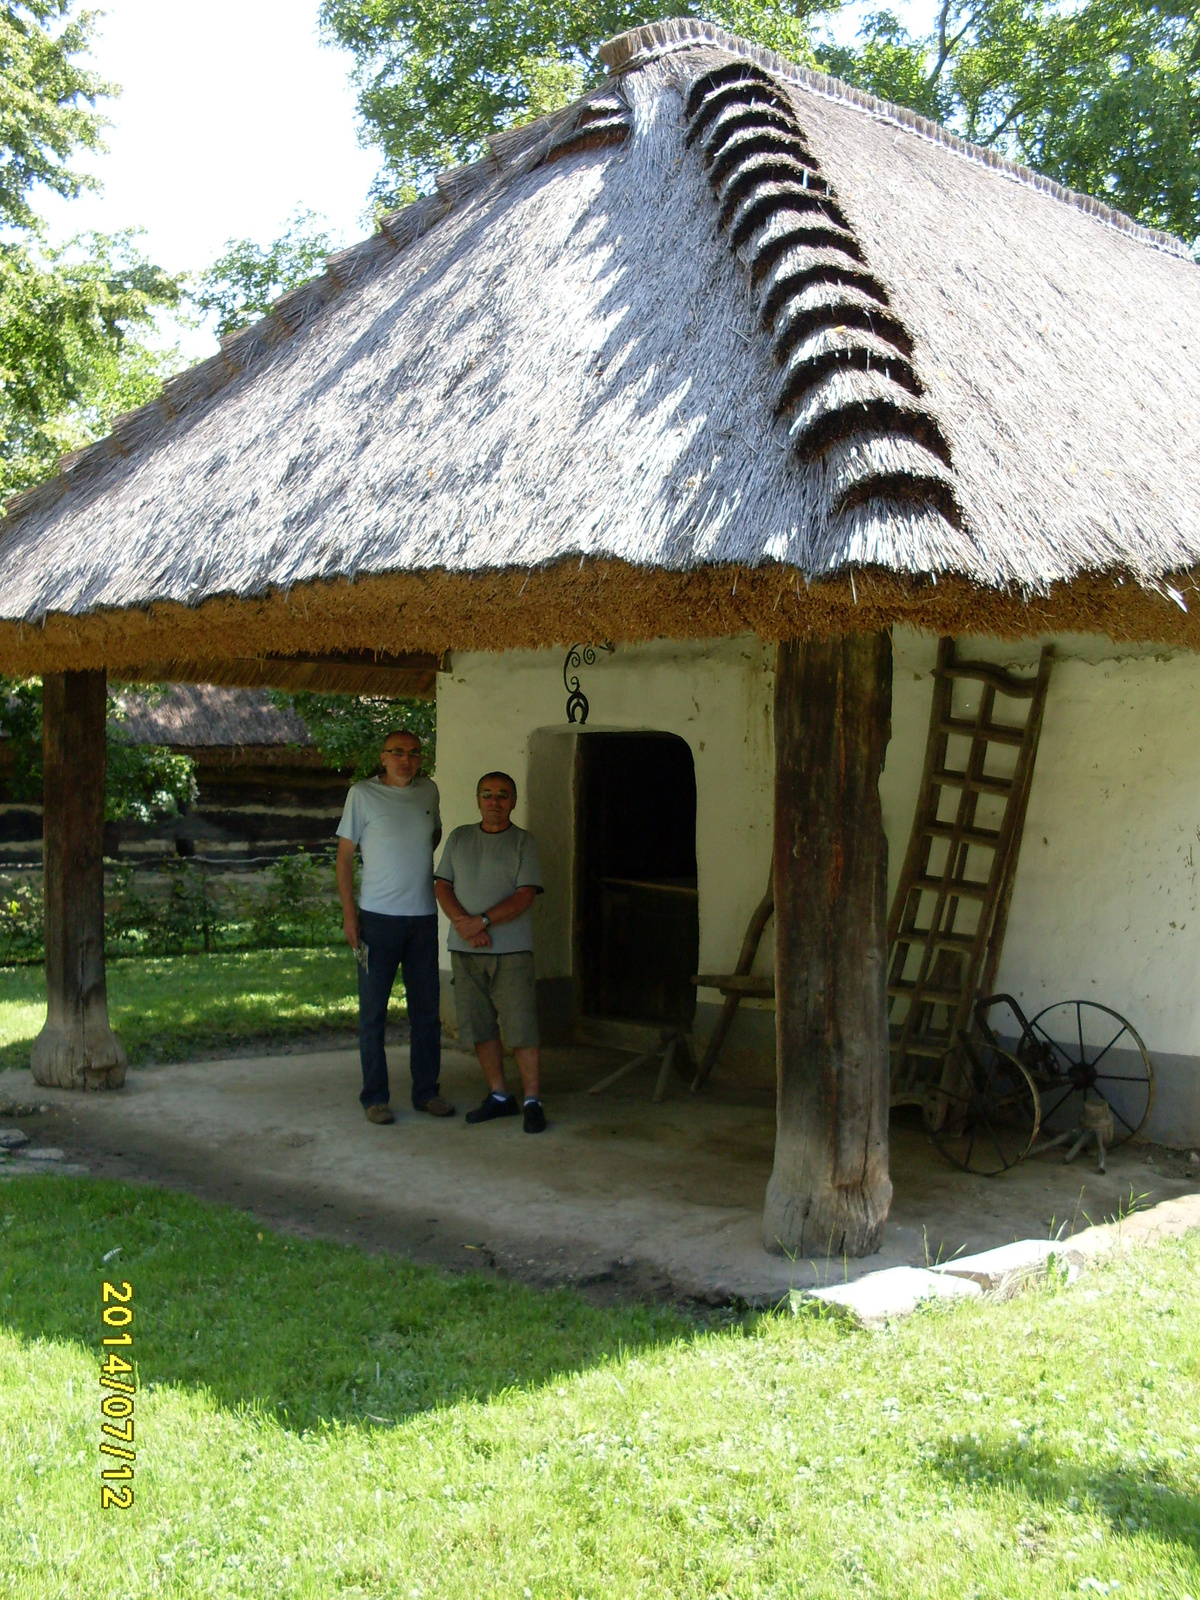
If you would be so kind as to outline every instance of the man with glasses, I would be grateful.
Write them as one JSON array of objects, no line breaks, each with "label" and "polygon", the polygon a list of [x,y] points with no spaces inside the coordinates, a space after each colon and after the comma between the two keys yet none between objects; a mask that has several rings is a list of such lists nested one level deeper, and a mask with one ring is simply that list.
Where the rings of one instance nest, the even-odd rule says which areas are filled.
[{"label": "man with glasses", "polygon": [[[386,735],[381,752],[382,775],[351,786],[338,828],[337,881],[344,914],[344,934],[358,957],[359,1033],[363,1086],[360,1098],[368,1120],[377,1124],[392,1123],[385,1045],[385,1025],[391,990],[398,970],[402,971],[409,1016],[413,1107],[439,1117],[453,1116],[455,1108],[439,1095],[441,1045],[436,907],[433,894],[433,853],[442,835],[437,785],[421,774],[422,749],[418,736],[405,730]],[[362,852],[362,876],[359,904],[355,905],[353,887],[355,847]]]}]

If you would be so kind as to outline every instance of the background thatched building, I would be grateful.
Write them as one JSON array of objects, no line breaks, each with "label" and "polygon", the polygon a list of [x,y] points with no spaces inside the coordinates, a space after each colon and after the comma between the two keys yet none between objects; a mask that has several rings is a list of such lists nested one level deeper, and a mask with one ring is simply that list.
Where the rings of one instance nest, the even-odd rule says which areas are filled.
[{"label": "background thatched building", "polygon": [[[1086,704],[1102,740],[1078,761],[1111,767],[1106,791],[1146,781],[1137,747],[1121,745],[1112,708],[1132,696],[1139,730],[1195,713],[1197,618],[1200,277],[1183,247],[894,108],[698,23],[662,23],[611,42],[607,84],[560,114],[494,139],[486,160],[439,177],[436,194],[397,214],[264,318],[9,508],[0,591],[0,667],[215,677],[214,663],[366,652],[455,654],[443,694],[438,765],[450,823],[474,774],[503,750],[530,778],[530,808],[550,821],[567,769],[557,755],[536,772],[534,731],[558,721],[561,657],[500,655],[605,639],[626,648],[596,670],[596,721],[683,738],[695,768],[700,965],[728,963],[765,874],[774,826],[779,1134],[765,1233],[789,1246],[870,1249],[886,1214],[885,827],[904,840],[903,781],[876,796],[891,707],[891,626],[901,627],[895,711],[904,762],[924,716],[918,684],[938,634],[1089,635],[1075,653],[1108,688]],[[1086,915],[1160,939],[1152,867],[1189,825],[1196,737],[1174,722],[1175,767],[1151,806],[1100,818],[1104,793],[1072,823],[1122,841],[1118,861],[1091,861]],[[1200,1021],[1167,992],[1172,975],[1148,984],[1179,1055],[1200,1056]],[[82,1048],[68,1038],[78,996],[48,1028],[56,1072]],[[1041,869],[1059,906],[1078,889],[1070,850]],[[1026,970],[1049,958],[1045,925],[1028,909]],[[579,929],[560,926],[545,955],[560,966]],[[81,1075],[105,1073],[99,1022]],[[705,911],[705,875],[727,886]],[[706,766],[712,727],[725,761]]]}]

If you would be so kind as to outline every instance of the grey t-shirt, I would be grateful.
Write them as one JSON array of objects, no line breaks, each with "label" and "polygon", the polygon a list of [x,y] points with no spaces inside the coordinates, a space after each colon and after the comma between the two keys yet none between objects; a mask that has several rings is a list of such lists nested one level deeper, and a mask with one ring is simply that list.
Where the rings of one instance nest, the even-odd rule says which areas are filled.
[{"label": "grey t-shirt", "polygon": [[433,840],[441,825],[438,789],[432,780],[420,776],[407,786],[389,785],[375,777],[351,786],[336,834],[358,844],[362,852],[361,910],[395,916],[424,916],[436,913],[433,891]]},{"label": "grey t-shirt", "polygon": [[[536,841],[532,834],[512,824],[500,833],[486,833],[479,824],[456,827],[445,842],[435,876],[452,884],[456,898],[466,911],[478,916],[523,887],[542,888],[542,876]],[[533,950],[532,906],[517,918],[489,929],[490,949],[481,953],[508,954]],[[471,952],[474,948],[451,927],[447,946],[451,951]]]}]

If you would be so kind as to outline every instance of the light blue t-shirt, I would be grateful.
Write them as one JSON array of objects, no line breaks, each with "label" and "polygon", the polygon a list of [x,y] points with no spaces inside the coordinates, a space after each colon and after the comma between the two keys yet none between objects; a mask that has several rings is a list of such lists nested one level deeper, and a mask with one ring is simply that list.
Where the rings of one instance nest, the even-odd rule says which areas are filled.
[{"label": "light blue t-shirt", "polygon": [[426,916],[437,912],[433,892],[433,858],[434,836],[441,828],[439,793],[433,780],[421,776],[405,787],[389,785],[376,777],[352,785],[336,833],[360,846],[362,858],[360,910],[394,916]]},{"label": "light blue t-shirt", "polygon": [[[435,875],[453,885],[455,896],[465,911],[476,916],[512,895],[518,888],[529,886],[542,890],[542,875],[535,836],[514,825],[498,833],[486,833],[478,823],[457,827],[446,840]],[[489,928],[490,947],[480,952],[460,937],[451,925],[447,946],[452,951],[501,955],[534,950],[532,907],[510,921]]]}]

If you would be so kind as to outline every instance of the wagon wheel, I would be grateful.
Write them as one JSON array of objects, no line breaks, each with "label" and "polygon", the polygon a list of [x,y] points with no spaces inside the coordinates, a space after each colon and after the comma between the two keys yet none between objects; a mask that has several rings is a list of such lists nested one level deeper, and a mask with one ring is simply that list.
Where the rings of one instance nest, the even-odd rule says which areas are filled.
[{"label": "wagon wheel", "polygon": [[1130,1023],[1111,1008],[1084,999],[1054,1003],[1032,1019],[1018,1052],[1029,1067],[1041,1093],[1044,1121],[1064,1130],[1078,1125],[1084,1100],[1104,1098],[1113,1113],[1115,1136],[1110,1144],[1116,1147],[1134,1136],[1144,1124],[1154,1100],[1153,1068],[1145,1044]]},{"label": "wagon wheel", "polygon": [[940,1153],[955,1166],[972,1173],[993,1176],[1012,1168],[1024,1158],[1037,1135],[1041,1118],[1039,1095],[1031,1076],[1013,1055],[987,1042],[962,1036],[943,1059],[940,1081],[928,1091],[925,1102],[925,1122]]}]

